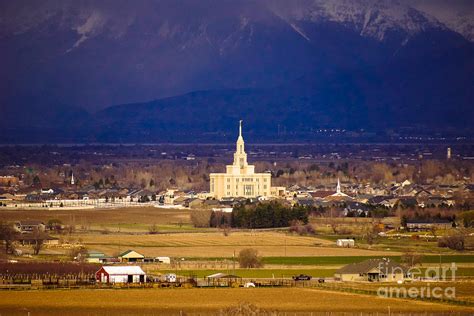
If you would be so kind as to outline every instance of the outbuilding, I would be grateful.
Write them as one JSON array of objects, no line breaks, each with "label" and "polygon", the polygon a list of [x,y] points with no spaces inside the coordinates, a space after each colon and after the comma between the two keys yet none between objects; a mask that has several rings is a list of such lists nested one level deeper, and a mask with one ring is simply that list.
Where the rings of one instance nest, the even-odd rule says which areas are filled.
[{"label": "outbuilding", "polygon": [[355,242],[354,239],[339,239],[336,241],[336,245],[339,247],[343,247],[350,248],[355,246]]},{"label": "outbuilding", "polygon": [[170,264],[171,262],[171,261],[170,257],[160,256],[162,257],[157,257],[155,258],[155,262],[167,264]]},{"label": "outbuilding", "polygon": [[132,250],[127,250],[118,256],[118,259],[122,262],[143,262],[145,257],[145,256]]},{"label": "outbuilding", "polygon": [[146,275],[144,271],[138,266],[104,266],[96,272],[96,281],[99,283],[144,283],[146,279]]}]

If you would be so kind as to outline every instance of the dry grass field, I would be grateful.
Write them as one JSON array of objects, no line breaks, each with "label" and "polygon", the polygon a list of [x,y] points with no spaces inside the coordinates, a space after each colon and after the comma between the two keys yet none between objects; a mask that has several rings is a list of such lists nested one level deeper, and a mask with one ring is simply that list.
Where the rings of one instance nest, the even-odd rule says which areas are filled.
[{"label": "dry grass field", "polygon": [[147,256],[196,257],[232,257],[234,250],[237,254],[241,249],[250,247],[257,249],[262,256],[365,256],[388,255],[399,255],[399,252],[383,251],[375,251],[353,248],[336,248],[333,241],[314,237],[291,235],[281,232],[265,231],[267,232],[233,232],[228,236],[218,232],[195,233],[180,233],[149,235],[111,234],[76,234],[76,238],[80,238],[88,249],[103,251],[107,254],[114,254],[129,249],[135,250]]},{"label": "dry grass field", "polygon": [[439,288],[443,289],[450,288],[455,288],[455,299],[465,301],[474,302],[474,283],[472,280],[443,281],[445,282],[408,282],[401,285],[393,283],[361,283],[353,282],[335,283],[331,286],[366,290],[375,291],[380,287],[385,287],[410,288],[412,287],[420,289],[423,288]]},{"label": "dry grass field", "polygon": [[129,207],[125,208],[97,209],[69,210],[63,210],[59,209],[51,210],[30,210],[0,209],[0,221],[39,220],[46,222],[51,219],[58,219],[67,225],[74,225],[79,228],[84,227],[91,229],[102,229],[106,228],[112,231],[120,230],[123,231],[147,231],[149,226],[153,224],[162,225],[190,224],[190,210],[167,209],[163,209],[152,207]]},{"label": "dry grass field", "polygon": [[0,311],[2,315],[34,315],[123,315],[132,314],[149,315],[216,314],[219,310],[236,305],[240,302],[248,302],[264,309],[282,312],[296,312],[309,314],[311,312],[343,312],[347,315],[364,313],[379,313],[383,315],[388,314],[388,307],[393,315],[403,313],[444,314],[474,314],[474,308],[435,303],[428,303],[411,300],[381,298],[373,296],[336,292],[317,289],[291,288],[274,289],[270,288],[250,289],[239,289],[150,289],[120,290],[64,290],[36,291],[24,292],[20,291],[8,292],[0,292]]}]

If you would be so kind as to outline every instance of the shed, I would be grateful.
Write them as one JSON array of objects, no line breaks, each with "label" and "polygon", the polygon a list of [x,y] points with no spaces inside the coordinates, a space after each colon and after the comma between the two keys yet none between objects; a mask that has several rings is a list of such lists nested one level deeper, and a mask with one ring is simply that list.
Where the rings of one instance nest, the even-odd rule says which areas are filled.
[{"label": "shed", "polygon": [[353,247],[355,246],[355,242],[354,239],[339,239],[336,241],[336,245],[339,247],[346,247],[348,248]]},{"label": "shed", "polygon": [[234,275],[222,273],[216,273],[205,277],[207,278],[208,287],[209,286],[231,286],[235,283],[241,281],[241,277]]},{"label": "shed", "polygon": [[96,272],[96,281],[100,283],[144,283],[146,279],[146,275],[144,271],[138,266],[104,266]]},{"label": "shed", "polygon": [[171,262],[171,261],[170,257],[160,256],[155,258],[155,261],[161,263],[170,264]]}]

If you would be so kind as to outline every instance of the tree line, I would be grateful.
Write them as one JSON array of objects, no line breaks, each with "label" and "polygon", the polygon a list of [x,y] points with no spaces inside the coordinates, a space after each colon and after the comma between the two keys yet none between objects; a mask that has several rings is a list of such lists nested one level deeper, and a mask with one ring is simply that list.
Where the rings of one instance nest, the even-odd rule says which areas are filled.
[{"label": "tree line", "polygon": [[292,222],[299,221],[307,225],[310,209],[306,207],[297,205],[292,207],[283,206],[282,204],[272,201],[274,202],[262,203],[258,203],[253,205],[247,204],[243,204],[238,206],[233,209],[232,213],[216,212],[212,212],[210,215],[209,223],[211,227],[225,227],[248,228],[265,228],[286,227],[290,226]]}]

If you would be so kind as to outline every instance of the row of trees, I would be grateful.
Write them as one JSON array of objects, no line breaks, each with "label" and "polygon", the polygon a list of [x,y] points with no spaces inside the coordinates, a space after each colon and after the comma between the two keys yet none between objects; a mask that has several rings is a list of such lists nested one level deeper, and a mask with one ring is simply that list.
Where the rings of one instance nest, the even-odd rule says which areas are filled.
[{"label": "row of trees", "polygon": [[232,213],[216,212],[209,210],[194,211],[191,215],[191,221],[195,227],[215,227],[224,228],[228,227],[245,228],[265,228],[288,227],[297,222],[303,225],[308,224],[308,216],[314,209],[302,206],[288,207],[274,201],[266,203],[250,204],[245,204],[235,207]]},{"label": "row of trees", "polygon": [[305,224],[308,224],[308,219],[309,209],[303,206],[288,207],[276,202],[272,202],[268,203],[259,203],[255,205],[241,205],[235,208],[232,213],[231,222],[231,227],[248,228],[261,228],[288,227],[294,221],[299,221]]}]

